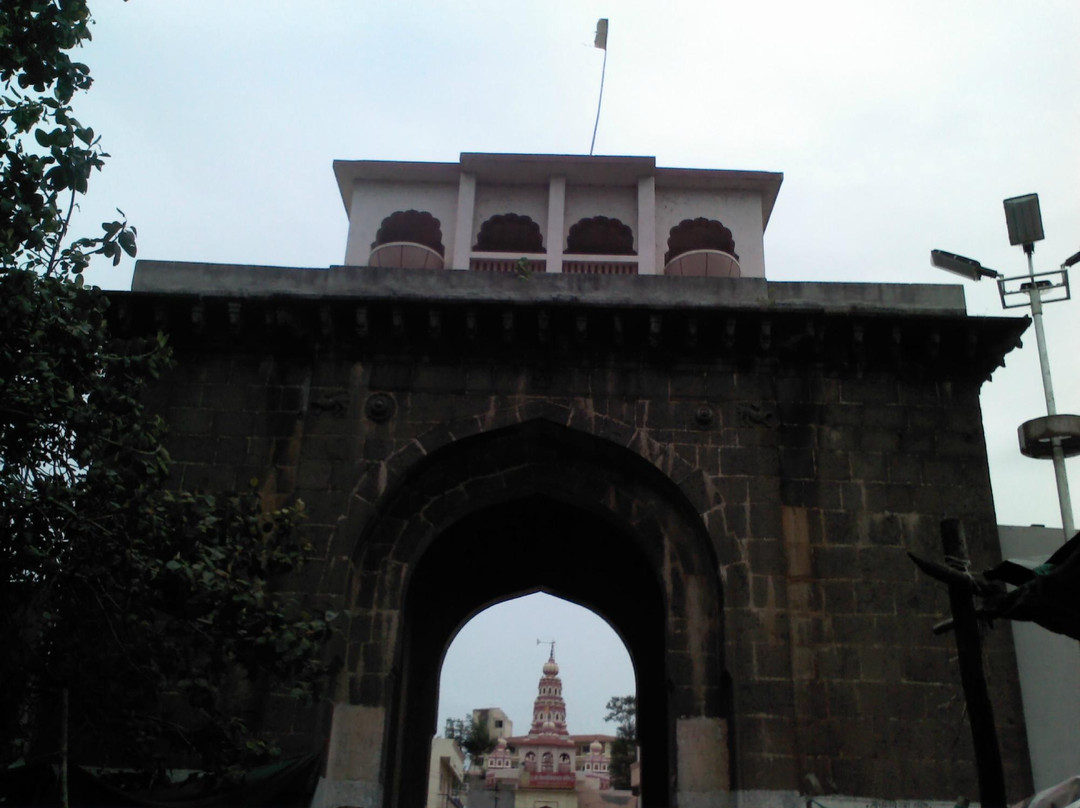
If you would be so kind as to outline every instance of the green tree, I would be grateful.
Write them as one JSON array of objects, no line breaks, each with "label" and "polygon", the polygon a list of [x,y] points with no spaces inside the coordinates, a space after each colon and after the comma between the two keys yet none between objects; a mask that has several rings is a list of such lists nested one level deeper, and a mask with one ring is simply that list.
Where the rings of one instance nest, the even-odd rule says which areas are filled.
[{"label": "green tree", "polygon": [[272,743],[256,735],[232,708],[262,689],[287,687],[297,697],[312,694],[323,673],[318,654],[332,615],[306,612],[274,587],[283,574],[299,565],[306,548],[294,530],[303,504],[263,503],[253,491],[212,494],[171,490],[162,421],[145,410],[141,394],[171,363],[164,337],[118,341],[108,331],[108,301],[100,291],[83,285],[82,274],[95,255],[114,261],[135,253],[135,230],[122,220],[104,223],[98,235],[74,239],[69,233],[72,210],[106,157],[97,135],[73,116],[72,99],[91,85],[89,70],[69,54],[91,35],[87,0],[5,0],[0,5],[0,361],[0,680],[5,686],[0,702],[0,765],[40,757],[60,758],[66,768],[68,752],[152,770],[175,760],[221,772],[273,754]]},{"label": "green tree", "polygon": [[467,716],[462,719],[447,718],[445,731],[446,737],[457,740],[460,746],[467,756],[469,767],[473,762],[481,759],[495,748],[497,740],[490,735],[487,721],[475,720]]},{"label": "green tree", "polygon": [[604,722],[613,722],[616,726],[616,739],[612,745],[612,756],[609,768],[613,789],[630,789],[630,766],[636,759],[637,736],[636,725],[636,696],[629,695],[620,697],[611,697],[606,706],[607,712]]}]

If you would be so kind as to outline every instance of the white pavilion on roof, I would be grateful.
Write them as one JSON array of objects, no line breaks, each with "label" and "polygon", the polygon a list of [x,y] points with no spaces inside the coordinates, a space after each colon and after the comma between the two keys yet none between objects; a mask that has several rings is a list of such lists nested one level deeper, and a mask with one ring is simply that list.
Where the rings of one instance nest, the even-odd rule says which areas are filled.
[{"label": "white pavilion on roof", "polygon": [[782,180],[782,174],[769,172],[667,168],[657,167],[653,157],[629,157],[463,153],[458,163],[367,161],[335,161],[334,170],[349,220],[345,265],[514,272],[744,277],[765,277],[763,238]]}]

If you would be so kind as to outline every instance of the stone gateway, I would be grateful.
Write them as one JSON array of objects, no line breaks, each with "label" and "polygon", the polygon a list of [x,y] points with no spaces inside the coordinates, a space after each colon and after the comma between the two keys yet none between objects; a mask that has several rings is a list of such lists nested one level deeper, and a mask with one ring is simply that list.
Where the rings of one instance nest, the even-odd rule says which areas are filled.
[{"label": "stone gateway", "polygon": [[[975,772],[950,639],[930,632],[948,605],[945,594],[918,574],[905,552],[937,557],[941,518],[962,518],[976,565],[995,561],[996,530],[979,406],[979,388],[1018,342],[1025,320],[967,317],[959,288],[896,285],[770,283],[754,271],[779,175],[660,169],[644,159],[465,155],[459,164],[346,164],[337,170],[350,216],[349,267],[286,269],[140,261],[131,293],[113,294],[115,329],[167,332],[178,362],[151,400],[169,423],[177,487],[211,489],[242,487],[254,477],[267,501],[305,500],[313,558],[288,585],[346,617],[331,649],[335,676],[325,704],[307,708],[277,696],[264,706],[264,723],[290,752],[327,751],[317,805],[422,806],[427,767],[442,657],[455,632],[477,612],[502,600],[540,589],[582,604],[605,618],[628,645],[638,683],[642,805],[694,808],[810,792],[876,799],[948,800],[975,793]],[[1011,795],[1028,792],[1030,779],[1009,630],[1003,626],[988,639],[987,663]],[[668,231],[701,217],[722,221],[741,258],[712,244],[700,251],[724,257],[724,276],[707,275],[714,262],[670,255],[679,271],[664,275]],[[634,252],[574,256],[565,249],[573,218],[619,218],[634,238]],[[489,217],[516,225],[483,232],[526,233],[532,252],[497,254],[471,248]],[[433,253],[454,269],[392,265]],[[405,208],[424,208],[429,217],[386,218]],[[423,222],[424,241],[409,241],[409,220]],[[395,249],[375,235],[393,231]]]}]

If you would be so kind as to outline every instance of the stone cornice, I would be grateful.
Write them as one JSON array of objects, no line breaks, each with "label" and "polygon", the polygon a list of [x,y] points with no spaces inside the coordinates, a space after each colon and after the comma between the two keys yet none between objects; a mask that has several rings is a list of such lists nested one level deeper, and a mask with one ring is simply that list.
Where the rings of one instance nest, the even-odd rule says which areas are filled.
[{"label": "stone cornice", "polygon": [[309,270],[140,262],[133,292],[112,292],[114,329],[127,334],[164,330],[178,347],[194,343],[245,344],[252,350],[299,350],[314,344],[338,345],[353,351],[420,355],[453,359],[490,357],[501,360],[592,361],[815,363],[827,368],[863,370],[886,369],[945,378],[985,380],[1019,342],[1029,318],[973,317],[964,314],[962,293],[955,287],[872,284],[777,284],[755,279],[676,279],[650,277],[543,276],[524,279],[480,273],[344,268]]}]

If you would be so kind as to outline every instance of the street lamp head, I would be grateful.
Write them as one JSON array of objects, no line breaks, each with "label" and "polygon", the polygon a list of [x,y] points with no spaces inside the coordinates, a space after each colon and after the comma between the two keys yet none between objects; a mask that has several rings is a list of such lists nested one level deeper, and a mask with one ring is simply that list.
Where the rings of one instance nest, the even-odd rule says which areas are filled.
[{"label": "street lamp head", "polygon": [[935,267],[960,275],[968,279],[977,281],[984,277],[993,278],[999,277],[999,273],[994,270],[983,267],[979,261],[941,250],[931,250],[931,264]]},{"label": "street lamp head", "polygon": [[1077,252],[1065,260],[1062,265],[1063,267],[1070,268],[1080,261],[1080,252]]},{"label": "street lamp head", "polygon": [[1043,240],[1044,236],[1038,195],[1033,193],[1006,199],[1003,202],[1010,241],[1010,245],[1022,245],[1026,254],[1034,251],[1034,241]]}]

